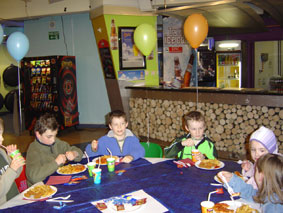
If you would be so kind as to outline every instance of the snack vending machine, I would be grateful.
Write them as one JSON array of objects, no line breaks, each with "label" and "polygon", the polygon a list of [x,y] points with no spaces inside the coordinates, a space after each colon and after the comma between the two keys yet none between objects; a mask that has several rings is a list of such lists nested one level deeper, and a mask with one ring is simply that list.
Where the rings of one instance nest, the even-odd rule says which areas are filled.
[{"label": "snack vending machine", "polygon": [[21,62],[22,77],[23,79],[22,87],[24,95],[24,105],[25,125],[26,129],[33,131],[36,119],[45,112],[54,113],[56,117],[61,129],[79,124],[79,118],[77,98],[76,79],[76,65],[74,56],[46,56],[42,57],[26,57]]},{"label": "snack vending machine", "polygon": [[222,43],[222,44],[226,44],[221,48],[221,42],[216,42],[216,83],[218,88],[241,88],[241,74],[242,76],[241,69],[241,47],[239,42],[238,41],[238,46],[233,48],[225,46],[228,45],[237,44],[232,42],[231,43],[227,43],[230,41],[226,41],[226,43]]}]

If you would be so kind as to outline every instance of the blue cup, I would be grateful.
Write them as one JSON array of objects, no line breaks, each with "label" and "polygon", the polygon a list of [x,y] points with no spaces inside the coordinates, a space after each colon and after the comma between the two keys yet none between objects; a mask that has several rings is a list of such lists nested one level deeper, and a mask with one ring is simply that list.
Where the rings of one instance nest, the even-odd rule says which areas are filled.
[{"label": "blue cup", "polygon": [[94,184],[100,184],[101,182],[101,169],[100,168],[96,168],[92,170],[93,177],[94,181]]}]

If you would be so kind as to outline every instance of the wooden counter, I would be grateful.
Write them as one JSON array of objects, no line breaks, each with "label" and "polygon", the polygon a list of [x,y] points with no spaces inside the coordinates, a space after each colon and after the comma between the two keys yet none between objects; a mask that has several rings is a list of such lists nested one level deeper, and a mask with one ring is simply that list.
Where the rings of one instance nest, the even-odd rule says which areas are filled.
[{"label": "wooden counter", "polygon": [[205,115],[207,129],[206,133],[215,143],[216,147],[224,158],[245,158],[246,152],[246,145],[250,134],[262,125],[273,130],[277,138],[281,154],[283,150],[283,94],[256,89],[226,89],[212,88],[208,87],[176,89],[169,89],[158,87],[126,87],[129,93],[129,111],[131,128],[136,135],[146,137],[148,133],[148,126],[150,138],[163,141],[163,146],[169,145],[174,138],[185,133],[182,126],[182,116],[187,112],[198,109]]}]

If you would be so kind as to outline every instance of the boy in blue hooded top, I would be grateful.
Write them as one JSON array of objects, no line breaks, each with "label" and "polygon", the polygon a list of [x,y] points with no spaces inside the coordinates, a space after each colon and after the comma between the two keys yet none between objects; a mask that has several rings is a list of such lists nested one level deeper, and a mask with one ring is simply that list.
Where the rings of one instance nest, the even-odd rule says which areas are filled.
[{"label": "boy in blue hooded top", "polygon": [[111,150],[113,156],[123,156],[121,161],[125,163],[129,163],[134,160],[144,157],[145,153],[144,148],[140,145],[139,140],[129,129],[127,129],[128,124],[127,119],[125,113],[119,110],[114,110],[109,115],[109,119],[108,123],[110,130],[107,135],[103,136],[97,140],[93,140],[91,144],[87,145],[86,152],[90,157],[104,155],[109,155],[107,148]]}]

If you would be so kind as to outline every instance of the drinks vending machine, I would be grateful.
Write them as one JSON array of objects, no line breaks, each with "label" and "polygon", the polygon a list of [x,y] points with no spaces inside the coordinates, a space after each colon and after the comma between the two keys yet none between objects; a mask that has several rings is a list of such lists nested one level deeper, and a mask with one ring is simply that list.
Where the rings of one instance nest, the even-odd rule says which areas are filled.
[{"label": "drinks vending machine", "polygon": [[24,94],[24,103],[25,123],[26,129],[32,131],[36,121],[39,116],[46,112],[53,113],[56,117],[61,129],[79,124],[79,118],[77,98],[76,79],[76,65],[74,56],[46,56],[42,57],[26,57],[21,62],[23,81],[22,86]]}]

